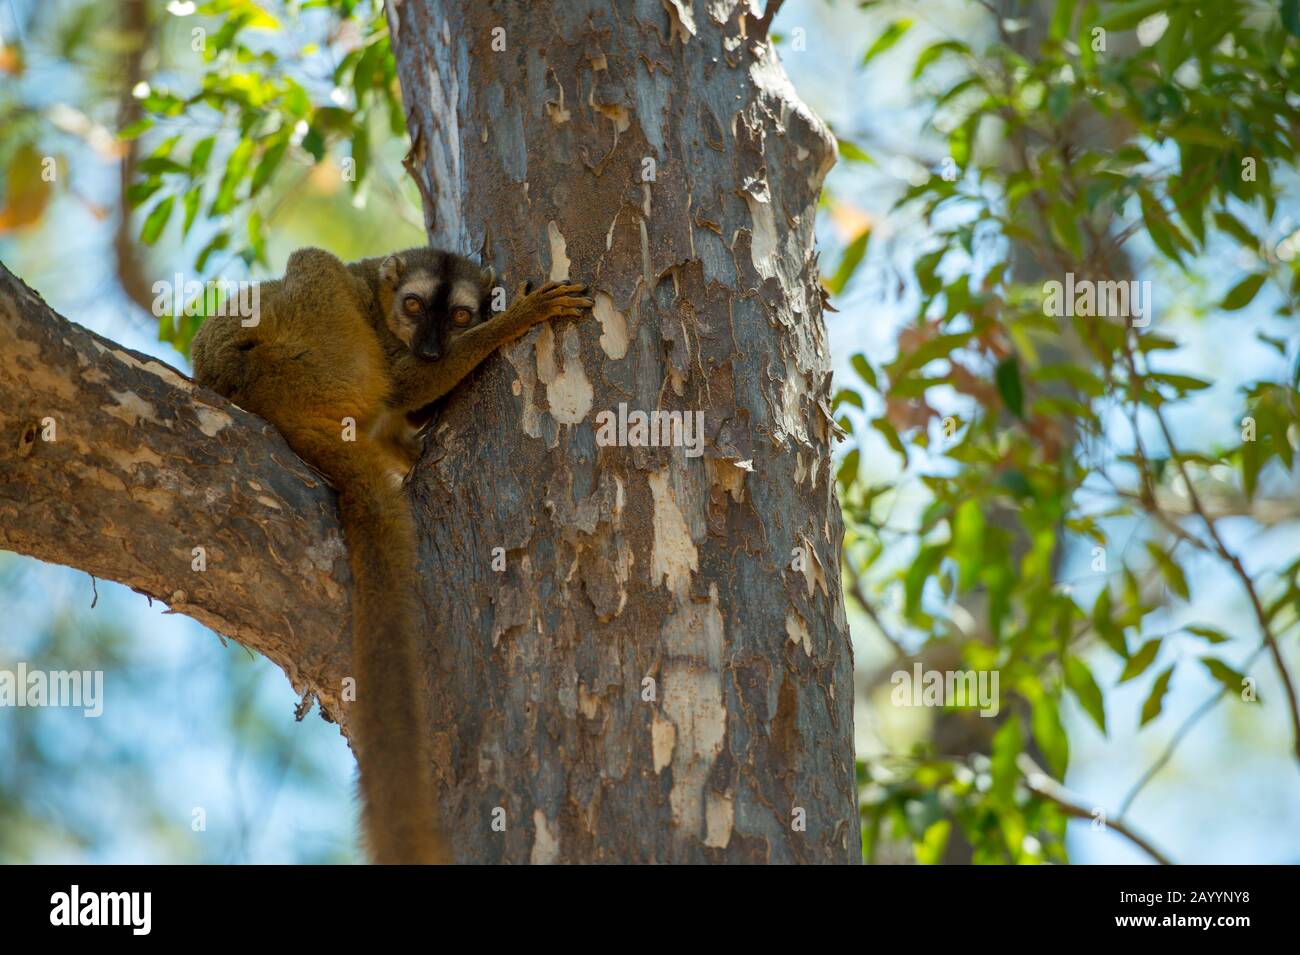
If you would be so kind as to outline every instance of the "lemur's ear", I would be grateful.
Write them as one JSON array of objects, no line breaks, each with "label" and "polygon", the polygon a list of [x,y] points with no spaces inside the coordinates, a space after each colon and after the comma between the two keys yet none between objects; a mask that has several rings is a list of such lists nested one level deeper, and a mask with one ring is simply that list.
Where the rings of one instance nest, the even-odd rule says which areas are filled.
[{"label": "lemur's ear", "polygon": [[379,278],[385,283],[395,288],[405,271],[405,263],[399,254],[391,254],[381,264],[379,270]]}]

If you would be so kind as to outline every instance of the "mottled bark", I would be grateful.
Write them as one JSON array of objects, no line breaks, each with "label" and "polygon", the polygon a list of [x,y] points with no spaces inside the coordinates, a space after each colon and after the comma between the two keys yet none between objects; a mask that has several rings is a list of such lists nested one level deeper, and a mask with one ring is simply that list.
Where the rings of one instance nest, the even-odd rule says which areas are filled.
[{"label": "mottled bark", "polygon": [[[434,737],[457,856],[473,861],[853,861],[860,855],[853,779],[851,654],[839,581],[840,519],[831,476],[830,372],[813,245],[814,203],[835,151],[826,127],[799,102],[748,6],[724,0],[468,4],[405,0],[388,8],[431,238],[437,244],[484,256],[505,280],[568,276],[594,284],[596,320],[541,328],[488,364],[449,404],[412,482],[423,528],[425,597],[438,621]],[[622,403],[632,410],[702,411],[707,441],[702,458],[675,449],[600,446],[595,416]],[[493,570],[493,548],[502,548],[506,569]]]},{"label": "mottled bark", "polygon": [[275,428],[235,407],[159,361],[126,349],[54,314],[36,294],[0,264],[0,547],[118,581],[260,652],[282,667],[299,693],[316,695],[332,718],[342,721],[339,691],[350,662],[346,627],[349,576],[333,492],[293,454]]}]

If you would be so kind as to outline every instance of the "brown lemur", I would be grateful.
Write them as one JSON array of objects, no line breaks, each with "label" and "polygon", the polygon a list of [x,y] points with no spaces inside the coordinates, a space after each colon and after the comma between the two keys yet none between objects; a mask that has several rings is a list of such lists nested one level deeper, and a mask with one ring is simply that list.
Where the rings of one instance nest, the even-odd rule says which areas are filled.
[{"label": "brown lemur", "polygon": [[427,416],[429,405],[449,392],[496,349],[547,319],[582,317],[593,304],[582,285],[552,282],[530,293],[524,285],[512,306],[496,315],[488,307],[493,276],[462,257],[424,247],[346,265],[327,251],[307,247],[291,254],[283,278],[262,283],[258,321],[234,315],[209,318],[196,334],[191,351],[196,380],[275,425],[296,452],[336,487],[353,581],[352,650],[356,681],[356,711],[351,723],[358,756],[365,834],[371,859],[378,863],[436,863],[453,861],[439,822],[420,679],[416,527],[400,481],[413,464],[412,428]]}]

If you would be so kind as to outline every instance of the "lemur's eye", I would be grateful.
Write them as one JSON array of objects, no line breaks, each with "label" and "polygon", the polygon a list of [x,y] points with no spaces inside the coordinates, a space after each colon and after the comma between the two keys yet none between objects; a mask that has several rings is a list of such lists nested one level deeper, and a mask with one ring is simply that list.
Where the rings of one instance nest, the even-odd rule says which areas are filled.
[{"label": "lemur's eye", "polygon": [[420,298],[412,294],[408,294],[403,301],[403,310],[408,315],[419,315],[423,310],[423,304]]},{"label": "lemur's eye", "polygon": [[473,317],[473,313],[471,309],[465,306],[457,306],[451,310],[451,318],[454,324],[458,326],[463,327],[469,324]]}]

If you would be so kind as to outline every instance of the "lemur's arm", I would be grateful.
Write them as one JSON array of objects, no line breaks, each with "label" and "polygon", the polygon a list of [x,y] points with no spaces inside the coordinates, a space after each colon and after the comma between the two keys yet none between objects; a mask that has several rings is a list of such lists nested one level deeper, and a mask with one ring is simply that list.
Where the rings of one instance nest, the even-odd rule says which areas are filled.
[{"label": "lemur's arm", "polygon": [[416,411],[443,397],[499,347],[522,336],[531,327],[549,319],[583,317],[594,303],[582,285],[552,282],[526,294],[527,285],[521,288],[513,305],[505,311],[455,337],[441,359],[431,363],[407,352],[399,355],[392,365],[392,393],[388,402],[392,408],[405,412]]}]

